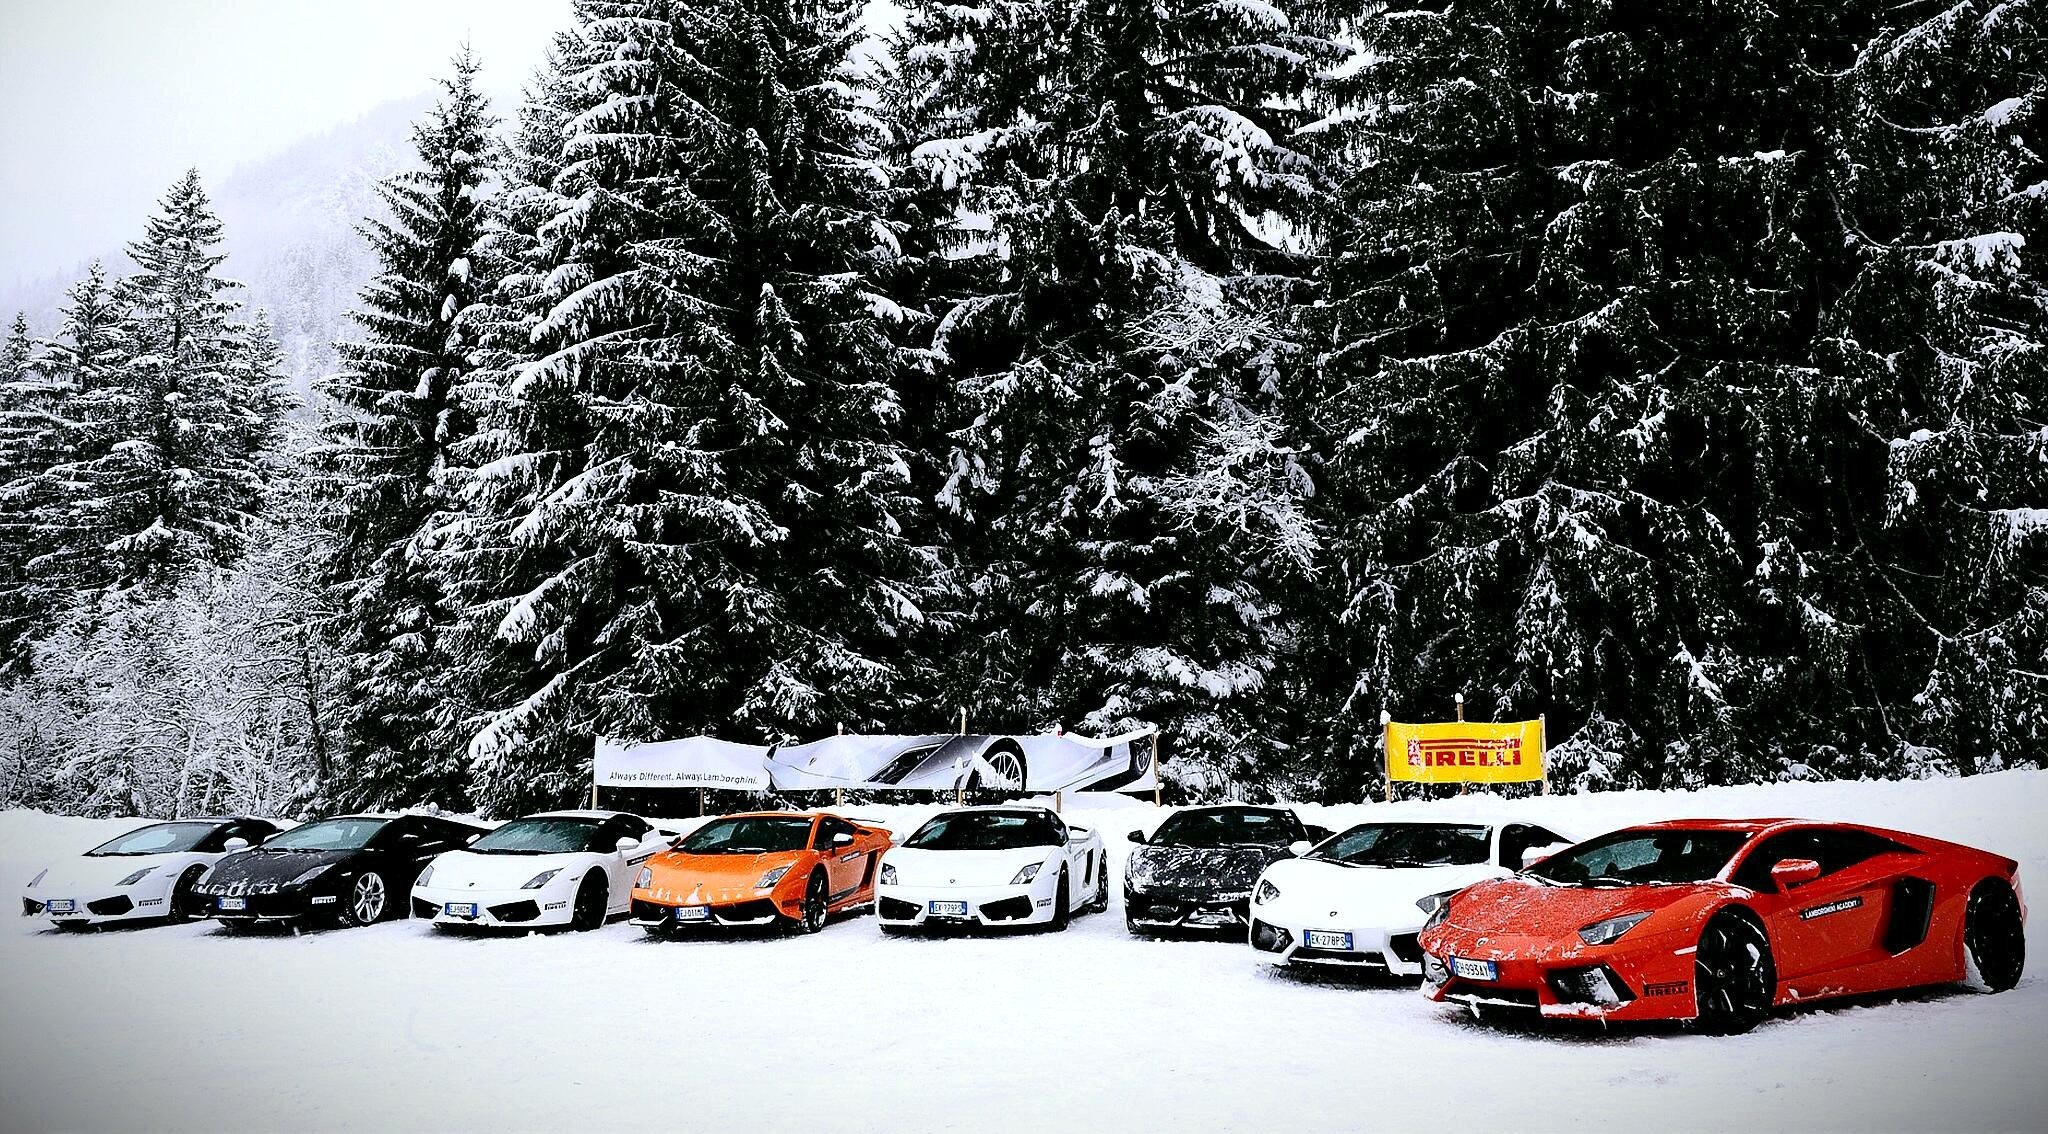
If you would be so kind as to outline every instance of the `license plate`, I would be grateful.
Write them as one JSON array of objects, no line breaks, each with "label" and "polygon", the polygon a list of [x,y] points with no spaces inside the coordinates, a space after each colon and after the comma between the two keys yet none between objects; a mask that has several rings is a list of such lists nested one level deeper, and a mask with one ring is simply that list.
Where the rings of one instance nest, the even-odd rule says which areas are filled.
[{"label": "license plate", "polygon": [[246,898],[237,897],[225,897],[218,900],[218,909],[225,911],[239,911],[246,910],[247,906]]},{"label": "license plate", "polygon": [[1304,943],[1307,948],[1341,951],[1351,951],[1353,947],[1353,935],[1347,931],[1329,931],[1309,930],[1304,933]]},{"label": "license plate", "polygon": [[1497,981],[1497,967],[1494,961],[1468,959],[1453,957],[1450,961],[1450,968],[1455,975],[1464,979],[1484,981]]},{"label": "license plate", "polygon": [[48,902],[47,911],[52,914],[68,914],[76,912],[77,904],[76,899],[58,899]]},{"label": "license plate", "polygon": [[688,906],[674,908],[674,919],[678,922],[704,922],[710,920],[711,916],[710,908],[706,906]]},{"label": "license plate", "polygon": [[464,903],[450,902],[444,904],[444,915],[473,919],[479,916],[477,903]]},{"label": "license plate", "polygon": [[927,904],[929,916],[952,917],[966,917],[968,913],[968,903],[964,901],[932,901]]}]

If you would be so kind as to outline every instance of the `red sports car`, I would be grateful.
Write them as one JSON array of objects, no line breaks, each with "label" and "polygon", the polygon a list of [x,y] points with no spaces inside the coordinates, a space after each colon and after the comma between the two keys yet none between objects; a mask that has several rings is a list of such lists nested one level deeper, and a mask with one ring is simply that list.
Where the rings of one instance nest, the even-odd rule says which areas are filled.
[{"label": "red sports car", "polygon": [[1864,826],[1781,819],[1675,821],[1620,830],[1572,847],[1510,878],[1478,883],[1439,905],[1422,934],[1426,994],[1438,1001],[1538,1011],[1544,1016],[1623,1020],[1696,1020],[1700,1030],[1730,1034],[1751,1029],[1779,1005],[1971,979],[1996,993],[2017,984],[2024,964],[2024,905],[2014,860],[1931,838]]}]

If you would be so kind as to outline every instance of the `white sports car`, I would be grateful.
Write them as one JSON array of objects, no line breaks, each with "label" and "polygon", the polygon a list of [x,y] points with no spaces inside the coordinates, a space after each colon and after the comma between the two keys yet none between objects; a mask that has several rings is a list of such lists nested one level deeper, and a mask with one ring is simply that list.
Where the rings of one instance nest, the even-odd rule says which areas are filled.
[{"label": "white sports car", "polygon": [[1506,877],[1570,840],[1542,827],[1525,823],[1384,821],[1358,825],[1313,847],[1295,844],[1302,857],[1279,860],[1267,867],[1253,890],[1249,936],[1255,958],[1268,963],[1352,966],[1398,976],[1420,976],[1424,957],[1416,937],[1437,905],[1459,890],[1486,879]]},{"label": "white sports car", "polygon": [[1068,826],[1054,810],[1035,806],[994,806],[953,809],[932,818],[883,857],[876,889],[878,918],[885,933],[917,928],[1044,925],[1063,930],[1074,912],[1106,910],[1108,903],[1107,863],[1101,835],[1092,829]]},{"label": "white sports car", "polygon": [[658,830],[637,815],[587,810],[546,813],[508,821],[464,848],[441,854],[419,875],[412,889],[412,916],[431,920],[436,927],[487,927],[530,928],[565,925],[580,931],[599,928],[611,917],[628,911],[635,875],[649,858],[675,844],[675,832]]},{"label": "white sports car", "polygon": [[277,833],[278,826],[262,819],[232,817],[178,820],[154,823],[132,830],[77,857],[53,865],[32,877],[23,896],[23,915],[48,917],[58,928],[79,928],[106,923],[153,920],[178,920],[204,914],[192,888],[227,852],[260,843]]}]

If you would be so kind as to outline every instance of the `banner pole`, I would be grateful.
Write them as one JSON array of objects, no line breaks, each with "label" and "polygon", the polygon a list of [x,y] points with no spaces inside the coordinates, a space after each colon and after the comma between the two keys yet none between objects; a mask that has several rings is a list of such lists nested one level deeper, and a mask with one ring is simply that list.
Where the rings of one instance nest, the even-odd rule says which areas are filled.
[{"label": "banner pole", "polygon": [[1392,760],[1391,715],[1384,708],[1381,713],[1384,780],[1384,801],[1391,804],[1394,799],[1394,780],[1391,767]]},{"label": "banner pole", "polygon": [[1547,758],[1547,714],[1539,714],[1538,723],[1539,757],[1542,770],[1541,794],[1546,795],[1550,794],[1550,770]]},{"label": "banner pole", "polygon": [[1163,806],[1162,793],[1162,783],[1159,771],[1159,744],[1160,732],[1156,729],[1151,738],[1151,768],[1155,781],[1155,807]]},{"label": "banner pole", "polygon": [[697,789],[697,798],[698,814],[700,818],[707,813],[706,798],[706,789],[701,786]]}]

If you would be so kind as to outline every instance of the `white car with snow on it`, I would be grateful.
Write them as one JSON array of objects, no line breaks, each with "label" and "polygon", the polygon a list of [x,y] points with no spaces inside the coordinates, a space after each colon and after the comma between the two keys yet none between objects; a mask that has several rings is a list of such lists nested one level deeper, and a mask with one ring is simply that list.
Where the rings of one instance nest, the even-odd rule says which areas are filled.
[{"label": "white car with snow on it", "polygon": [[77,928],[119,922],[182,919],[204,913],[193,888],[226,853],[260,843],[277,833],[279,827],[265,820],[242,817],[173,820],[141,826],[76,857],[53,865],[32,877],[23,895],[23,915],[48,917],[58,928]]},{"label": "white car with snow on it", "polygon": [[1266,868],[1253,890],[1249,938],[1255,958],[1270,964],[1350,967],[1404,977],[1423,975],[1423,954],[1416,939],[1430,915],[1452,894],[1483,880],[1506,877],[1573,841],[1539,825],[1517,822],[1384,821],[1359,824],[1313,847],[1296,844],[1300,857],[1280,860]]},{"label": "white car with snow on it", "polygon": [[1055,811],[1039,806],[993,806],[955,809],[936,815],[883,857],[877,887],[877,913],[883,932],[901,932],[915,928],[1045,926],[1062,930],[1075,912],[1106,910],[1108,903],[1107,861],[1100,832],[1087,828],[1069,827]]},{"label": "white car with snow on it", "polygon": [[641,817],[618,812],[585,810],[546,813],[508,821],[464,848],[439,855],[417,878],[411,894],[413,916],[432,920],[436,929],[458,927],[533,928],[566,926],[578,930],[598,929],[612,916],[628,912],[634,878],[646,860],[675,844],[674,832],[658,830]]}]

